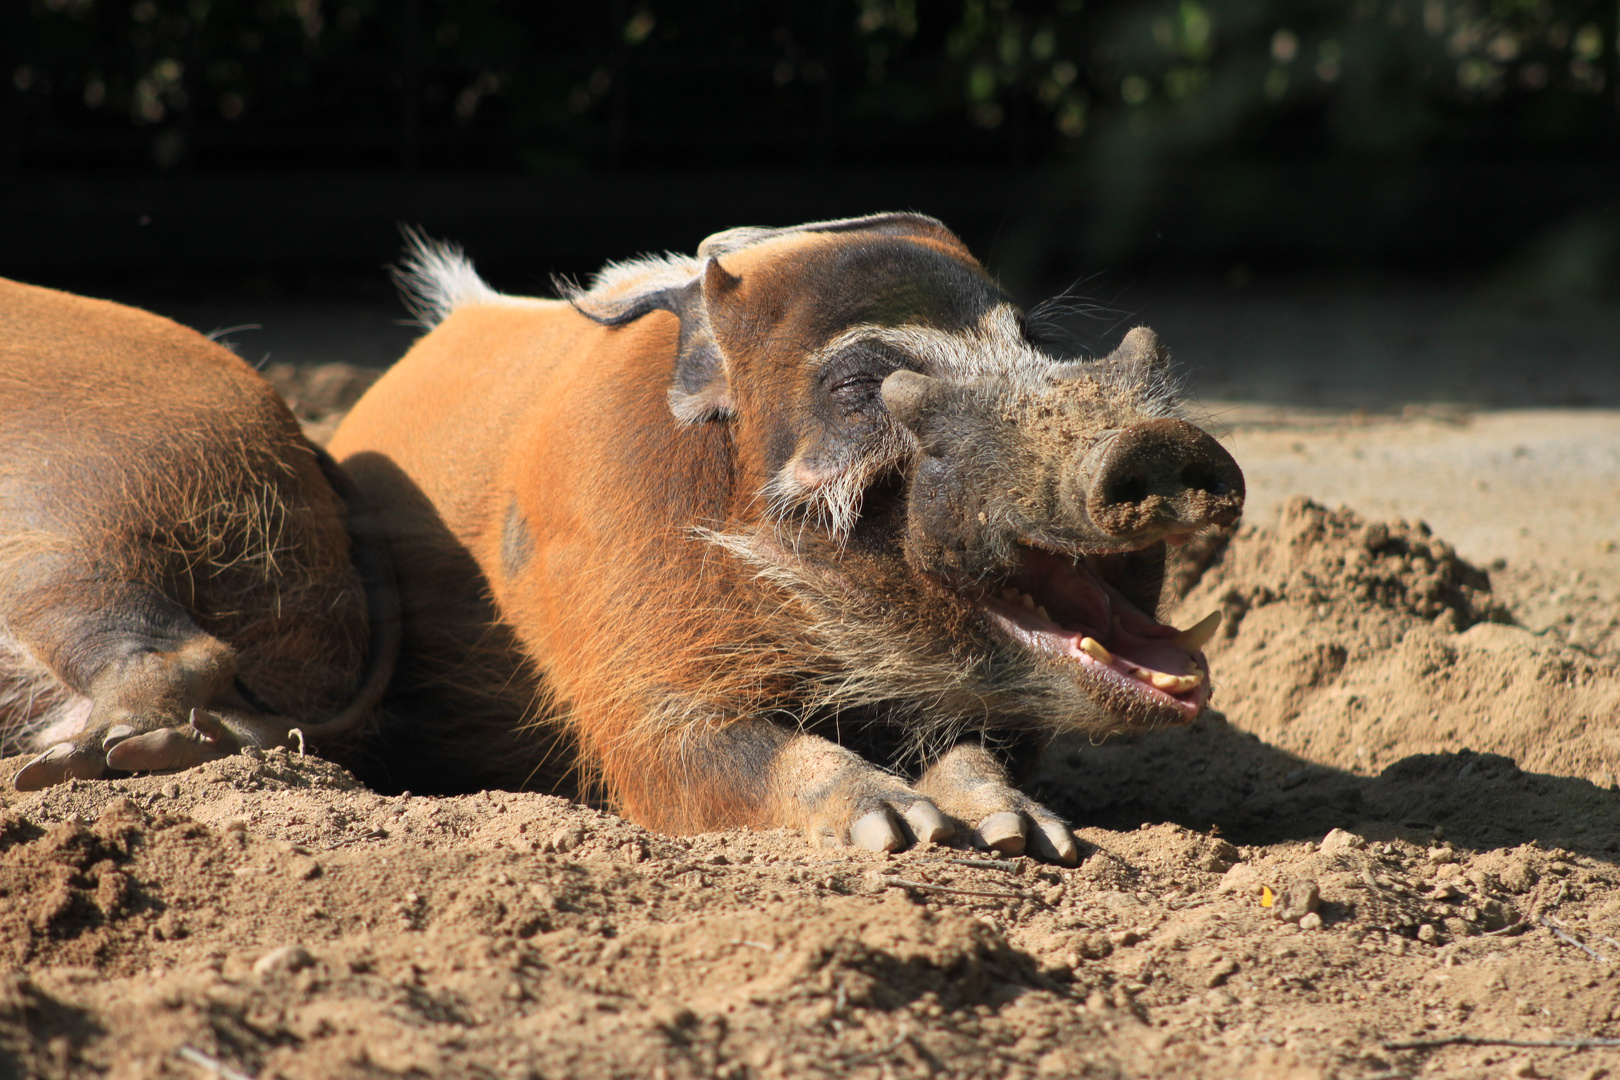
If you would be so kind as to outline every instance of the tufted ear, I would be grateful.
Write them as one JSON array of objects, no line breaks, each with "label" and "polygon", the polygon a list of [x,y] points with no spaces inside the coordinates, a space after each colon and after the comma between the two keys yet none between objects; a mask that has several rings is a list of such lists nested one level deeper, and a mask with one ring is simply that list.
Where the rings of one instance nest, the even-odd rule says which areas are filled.
[{"label": "tufted ear", "polygon": [[683,300],[677,313],[682,323],[673,380],[667,394],[670,407],[679,424],[689,424],[732,418],[735,414],[728,361],[716,338],[712,312],[718,311],[741,281],[724,269],[716,258],[705,260],[703,274],[681,290]]},{"label": "tufted ear", "polygon": [[1051,378],[1058,380],[1095,377],[1099,371],[1111,370],[1129,373],[1138,377],[1151,377],[1156,373],[1162,375],[1169,366],[1170,354],[1155,332],[1146,327],[1138,326],[1128,332],[1117,347],[1111,353],[1093,360],[1072,360],[1056,363],[1051,370]]},{"label": "tufted ear", "polygon": [[698,248],[698,257],[720,257],[772,240],[797,234],[818,233],[869,233],[885,236],[900,236],[943,242],[959,249],[964,256],[971,258],[961,240],[937,219],[925,215],[908,212],[893,212],[850,218],[815,222],[787,227],[738,227],[712,235],[704,240]]},{"label": "tufted ear", "polygon": [[669,311],[679,318],[679,337],[671,385],[667,392],[670,409],[678,422],[684,425],[732,418],[734,411],[727,358],[717,342],[711,313],[722,308],[741,280],[724,269],[715,258],[707,258],[700,273],[683,285],[666,287],[637,295],[609,312],[591,310],[576,297],[574,308],[602,326],[624,326],[655,310]]}]

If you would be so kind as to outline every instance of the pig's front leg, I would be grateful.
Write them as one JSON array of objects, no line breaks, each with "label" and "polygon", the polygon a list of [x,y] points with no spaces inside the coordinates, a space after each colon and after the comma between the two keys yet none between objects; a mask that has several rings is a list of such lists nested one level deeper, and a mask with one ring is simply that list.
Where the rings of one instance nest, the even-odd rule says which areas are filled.
[{"label": "pig's front leg", "polygon": [[604,781],[618,794],[628,816],[654,828],[685,832],[738,826],[781,827],[796,829],[821,846],[849,845],[873,851],[897,851],[913,843],[937,843],[950,837],[955,828],[933,803],[902,780],[826,739],[795,732],[758,719],[713,726],[696,726],[667,736],[635,753],[605,754]]},{"label": "pig's front leg", "polygon": [[914,787],[949,815],[974,827],[974,841],[981,846],[1014,856],[1029,852],[1045,861],[1072,866],[1079,862],[1079,843],[1066,822],[1015,788],[1002,764],[985,748],[964,744],[954,747],[928,769]]}]

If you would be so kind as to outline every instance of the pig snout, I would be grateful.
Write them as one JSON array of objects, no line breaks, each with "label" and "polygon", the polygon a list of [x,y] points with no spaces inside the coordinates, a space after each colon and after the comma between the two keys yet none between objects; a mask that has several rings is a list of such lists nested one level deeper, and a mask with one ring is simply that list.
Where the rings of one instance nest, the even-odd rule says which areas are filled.
[{"label": "pig snout", "polygon": [[1213,437],[1183,419],[1156,419],[1129,426],[1087,450],[1074,470],[1072,496],[1095,527],[1111,537],[1130,538],[1146,535],[1186,535],[1210,525],[1229,525],[1241,515],[1245,493],[1244,477],[1237,463]]}]

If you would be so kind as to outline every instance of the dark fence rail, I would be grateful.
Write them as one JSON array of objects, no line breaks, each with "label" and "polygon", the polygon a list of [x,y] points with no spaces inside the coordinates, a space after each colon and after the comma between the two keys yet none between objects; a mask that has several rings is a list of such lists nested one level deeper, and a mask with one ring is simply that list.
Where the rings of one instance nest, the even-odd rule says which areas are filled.
[{"label": "dark fence rail", "polygon": [[1148,262],[1197,264],[1224,271],[1232,262],[1474,268],[1562,237],[1597,258],[1612,258],[1620,231],[1612,200],[1620,188],[1620,168],[1500,162],[1355,166],[1339,162],[1194,166],[1157,176],[1125,197],[1096,177],[1064,169],[716,170],[571,176],[427,176],[315,173],[14,178],[0,182],[0,274],[57,280],[76,273],[374,271],[397,255],[401,222],[465,244],[483,269],[517,290],[543,289],[547,272],[588,273],[605,259],[665,248],[690,251],[708,233],[740,223],[779,224],[892,209],[928,211],[951,224],[1016,287]]},{"label": "dark fence rail", "polygon": [[783,222],[902,206],[938,213],[1015,276],[1046,278],[1160,259],[1478,264],[1551,242],[1582,250],[1600,275],[1620,267],[1620,5],[1610,0],[1360,0],[1350,4],[1285,0],[815,0],[534,4],[492,0],[21,0],[0,6],[0,273],[374,266],[392,256],[402,220],[465,240],[491,268],[580,270],[646,247],[689,247],[710,230],[744,221]]}]

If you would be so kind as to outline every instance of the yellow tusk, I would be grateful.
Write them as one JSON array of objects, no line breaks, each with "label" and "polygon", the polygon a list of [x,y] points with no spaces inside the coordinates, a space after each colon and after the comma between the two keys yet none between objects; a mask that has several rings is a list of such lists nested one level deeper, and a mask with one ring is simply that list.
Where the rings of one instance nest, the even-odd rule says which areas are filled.
[{"label": "yellow tusk", "polygon": [[1202,681],[1202,674],[1178,676],[1160,672],[1151,672],[1148,680],[1156,688],[1169,693],[1182,693],[1197,687]]},{"label": "yellow tusk", "polygon": [[1094,638],[1087,636],[1082,638],[1078,647],[1085,653],[1102,664],[1111,665],[1115,658],[1110,651]]},{"label": "yellow tusk", "polygon": [[1222,620],[1222,612],[1217,609],[1193,626],[1180,632],[1173,638],[1169,639],[1168,643],[1189,653],[1198,652],[1212,639]]}]

